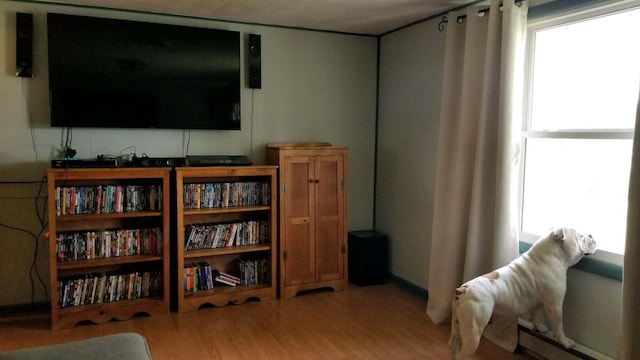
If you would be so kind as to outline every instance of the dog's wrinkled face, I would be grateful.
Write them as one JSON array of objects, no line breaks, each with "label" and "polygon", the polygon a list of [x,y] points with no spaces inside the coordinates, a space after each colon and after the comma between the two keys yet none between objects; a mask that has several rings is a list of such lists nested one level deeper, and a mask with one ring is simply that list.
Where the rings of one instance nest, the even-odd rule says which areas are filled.
[{"label": "dog's wrinkled face", "polygon": [[567,255],[567,259],[570,265],[570,266],[574,265],[585,255],[591,255],[597,250],[597,244],[591,235],[585,235],[581,234],[574,229],[568,228],[554,229],[554,234],[561,245],[564,251]]}]

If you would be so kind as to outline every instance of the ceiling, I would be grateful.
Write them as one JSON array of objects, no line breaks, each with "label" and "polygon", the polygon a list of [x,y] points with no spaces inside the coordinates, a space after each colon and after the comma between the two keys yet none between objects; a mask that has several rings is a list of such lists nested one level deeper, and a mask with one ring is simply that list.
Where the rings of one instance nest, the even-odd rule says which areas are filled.
[{"label": "ceiling", "polygon": [[381,35],[405,26],[431,17],[477,0],[53,0],[48,2],[56,3],[87,6],[110,9],[121,9],[144,12],[176,15],[247,23],[279,26],[368,35]]}]

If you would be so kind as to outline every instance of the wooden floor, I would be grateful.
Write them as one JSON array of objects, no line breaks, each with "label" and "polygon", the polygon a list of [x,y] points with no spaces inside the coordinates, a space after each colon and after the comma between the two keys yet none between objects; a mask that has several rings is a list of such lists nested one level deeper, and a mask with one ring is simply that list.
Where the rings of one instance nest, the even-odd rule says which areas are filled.
[{"label": "wooden floor", "polygon": [[[48,317],[13,320],[0,320],[0,351],[66,342],[122,332],[136,332],[146,337],[153,359],[170,359],[427,359],[442,360],[448,358],[447,344],[450,327],[434,325],[425,314],[426,302],[390,284],[363,287],[352,285],[343,292],[319,291],[301,294],[289,300],[252,301],[239,305],[203,308],[196,312],[181,314],[172,313],[165,316],[143,316],[124,321],[113,321],[103,325],[81,324],[72,329],[51,331]],[[509,354],[484,339],[474,359],[531,359],[523,354]]]}]

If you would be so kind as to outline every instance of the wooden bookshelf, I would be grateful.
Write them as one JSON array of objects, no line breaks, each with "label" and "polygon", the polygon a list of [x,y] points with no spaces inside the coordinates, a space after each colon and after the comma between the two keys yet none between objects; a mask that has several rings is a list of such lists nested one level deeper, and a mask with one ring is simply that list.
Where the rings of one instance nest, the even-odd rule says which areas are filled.
[{"label": "wooden bookshelf", "polygon": [[[176,168],[176,227],[177,235],[176,264],[173,271],[176,311],[181,312],[194,311],[206,304],[222,306],[232,303],[239,304],[251,299],[268,300],[276,297],[277,209],[276,192],[277,166],[227,166],[213,167]],[[211,272],[217,270],[242,279],[242,283],[232,286],[218,283],[213,280],[207,284],[206,264]],[[256,272],[252,278],[248,275],[244,278],[239,266],[240,261],[250,261],[263,270],[260,277]],[[238,185],[239,192],[244,194],[241,201],[232,202],[229,198],[232,192],[229,188]],[[253,200],[244,199],[252,190],[246,191],[256,186],[260,187],[259,196]],[[221,240],[223,236],[218,236],[218,226],[222,234],[227,228],[226,241],[234,241],[232,246]],[[240,228],[259,228],[259,231],[244,231],[240,234]],[[250,240],[249,232],[261,240]],[[207,233],[197,238],[196,232]],[[219,200],[208,201],[212,196]],[[196,274],[188,273],[191,267]],[[234,223],[236,230],[229,230]],[[193,246],[197,239],[203,240]],[[250,284],[244,280],[254,279]]]},{"label": "wooden bookshelf", "polygon": [[[170,233],[170,168],[62,169],[56,168],[47,170],[48,186],[49,250],[51,301],[51,327],[55,329],[72,327],[81,322],[105,323],[113,319],[126,320],[139,313],[154,314],[168,313],[169,309],[170,273],[169,239]],[[112,209],[105,207],[105,201],[123,202],[120,208]],[[113,290],[108,297],[105,289]],[[109,191],[101,192],[109,186]]]}]

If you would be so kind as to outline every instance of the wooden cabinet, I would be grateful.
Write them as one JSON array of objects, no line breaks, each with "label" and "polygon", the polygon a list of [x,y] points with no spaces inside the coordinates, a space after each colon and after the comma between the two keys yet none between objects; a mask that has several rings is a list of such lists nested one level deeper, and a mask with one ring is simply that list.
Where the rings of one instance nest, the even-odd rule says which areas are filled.
[{"label": "wooden cabinet", "polygon": [[129,168],[125,169],[51,169],[47,171],[48,183],[49,257],[50,261],[51,325],[53,329],[71,327],[82,321],[101,323],[114,319],[122,320],[130,318],[138,313],[156,314],[169,312],[169,280],[170,168],[139,169]]},{"label": "wooden cabinet", "polygon": [[347,149],[343,147],[335,147],[325,143],[267,144],[267,162],[279,166],[279,262],[280,296],[284,298],[294,297],[299,291],[328,287],[342,291],[347,285],[346,211],[346,177]]},{"label": "wooden cabinet", "polygon": [[[276,298],[277,205],[276,200],[277,166],[237,166],[233,167],[212,167],[176,168],[177,237],[176,264],[173,276],[176,284],[177,308],[179,312],[195,311],[204,304],[219,306],[242,303],[251,298],[266,300]],[[225,273],[238,279],[240,283],[226,284],[215,281],[218,273]]]}]

